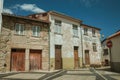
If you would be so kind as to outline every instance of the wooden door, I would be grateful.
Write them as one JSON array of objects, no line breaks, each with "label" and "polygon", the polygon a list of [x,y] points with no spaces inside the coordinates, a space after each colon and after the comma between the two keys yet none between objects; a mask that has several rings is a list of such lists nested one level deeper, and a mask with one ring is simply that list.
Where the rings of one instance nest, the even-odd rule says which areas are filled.
[{"label": "wooden door", "polygon": [[25,69],[25,50],[23,49],[12,49],[11,58],[11,70],[14,71],[24,71]]},{"label": "wooden door", "polygon": [[78,51],[78,47],[74,47],[74,66],[75,70],[77,68],[79,68],[79,64]]},{"label": "wooden door", "polygon": [[61,50],[61,46],[60,45],[56,45],[55,48],[55,69],[62,69],[62,63]]},{"label": "wooden door", "polygon": [[30,63],[29,67],[30,65],[30,70],[40,70],[42,66],[42,51],[40,50],[30,50]]},{"label": "wooden door", "polygon": [[85,50],[85,64],[88,65],[90,64],[90,59],[89,54],[89,50]]}]

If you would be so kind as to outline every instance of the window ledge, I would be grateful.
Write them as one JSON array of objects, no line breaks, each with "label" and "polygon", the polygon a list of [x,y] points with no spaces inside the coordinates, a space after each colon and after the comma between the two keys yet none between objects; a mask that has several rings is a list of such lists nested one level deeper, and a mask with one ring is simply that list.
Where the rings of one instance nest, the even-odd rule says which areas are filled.
[{"label": "window ledge", "polygon": [[33,36],[31,37],[40,38],[40,36],[35,36],[31,35]]},{"label": "window ledge", "polygon": [[93,35],[92,37],[97,37]]},{"label": "window ledge", "polygon": [[13,35],[20,36],[25,36],[25,34],[15,34]]},{"label": "window ledge", "polygon": [[86,36],[88,36],[88,34],[83,34]]},{"label": "window ledge", "polygon": [[78,38],[79,38],[79,36],[73,35],[73,37]]},{"label": "window ledge", "polygon": [[62,35],[64,35],[60,33],[54,32],[54,34]]},{"label": "window ledge", "polygon": [[92,52],[96,52],[98,51],[94,51]]}]

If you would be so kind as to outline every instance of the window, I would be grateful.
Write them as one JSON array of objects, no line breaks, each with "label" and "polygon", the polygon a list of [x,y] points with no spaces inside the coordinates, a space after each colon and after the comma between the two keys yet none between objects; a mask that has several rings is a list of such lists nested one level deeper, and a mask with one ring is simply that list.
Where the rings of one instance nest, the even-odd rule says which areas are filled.
[{"label": "window", "polygon": [[61,21],[59,20],[55,20],[55,31],[56,33],[60,33],[61,35]]},{"label": "window", "polygon": [[93,43],[93,51],[96,52],[97,52],[97,48],[96,43]]},{"label": "window", "polygon": [[34,36],[39,36],[40,31],[40,27],[38,26],[34,26],[32,27],[33,35]]},{"label": "window", "polygon": [[96,36],[95,33],[96,33],[94,28],[93,30],[92,28],[92,36],[95,37]]},{"label": "window", "polygon": [[16,23],[15,26],[15,33],[20,35],[24,35],[24,24],[22,24]]},{"label": "window", "polygon": [[73,34],[74,36],[78,36],[78,26],[73,24]]},{"label": "window", "polygon": [[88,35],[88,28],[84,28],[84,35]]},{"label": "window", "polygon": [[108,49],[104,49],[104,54],[102,55],[108,55]]}]

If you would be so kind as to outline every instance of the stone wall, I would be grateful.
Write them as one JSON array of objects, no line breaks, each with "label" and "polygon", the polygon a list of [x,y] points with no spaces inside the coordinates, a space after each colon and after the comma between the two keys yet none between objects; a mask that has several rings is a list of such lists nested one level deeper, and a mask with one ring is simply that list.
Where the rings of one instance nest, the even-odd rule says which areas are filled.
[{"label": "stone wall", "polygon": [[[31,49],[38,50],[42,50],[42,69],[44,70],[48,70],[49,68],[49,24],[47,23],[39,22],[41,21],[28,20],[20,18],[13,17],[3,16],[3,20],[2,33],[3,34],[5,35],[10,33],[8,42],[6,43],[5,43],[7,47],[5,49],[6,53],[7,52],[6,54],[2,53],[0,54],[0,58],[3,60],[0,60],[0,63],[4,63],[1,65],[3,66],[5,62],[6,64],[6,71],[10,71],[11,59],[11,49],[25,49],[25,71],[29,71],[29,53]],[[25,34],[23,35],[19,35],[15,34],[15,23],[21,23],[25,25]],[[37,25],[40,26],[40,36],[38,37],[32,36],[32,27],[33,25]],[[2,59],[4,56],[4,54],[6,58],[3,59],[5,60]],[[3,37],[5,37],[4,35]]]},{"label": "stone wall", "polygon": [[[9,44],[8,44],[10,40],[11,34],[8,32],[7,34],[4,34],[2,33],[0,34],[0,72],[5,72],[7,68],[8,64],[7,64],[9,60],[8,60],[8,54],[9,54]],[[8,44],[8,45],[7,45]]]}]

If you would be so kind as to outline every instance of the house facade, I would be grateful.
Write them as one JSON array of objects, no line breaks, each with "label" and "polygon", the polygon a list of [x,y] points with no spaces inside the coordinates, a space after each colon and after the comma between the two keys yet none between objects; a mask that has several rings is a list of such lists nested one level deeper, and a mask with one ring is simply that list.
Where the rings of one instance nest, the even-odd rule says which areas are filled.
[{"label": "house facade", "polygon": [[108,36],[107,40],[112,42],[112,44],[110,56],[111,66],[111,70],[118,72],[120,72],[120,29],[119,31],[115,33],[109,37]]},{"label": "house facade", "polygon": [[101,42],[102,48],[102,58],[101,56],[102,60],[102,65],[105,66],[109,66],[110,64],[110,55],[109,48],[107,46],[107,39],[105,39]]},{"label": "house facade", "polygon": [[100,34],[100,29],[95,27],[84,24],[83,25],[82,23],[81,28],[82,34],[81,32],[82,36],[82,42],[83,50],[82,48],[83,52],[83,64],[86,66],[91,66],[89,65],[93,66],[91,65],[95,66],[93,65],[98,66],[102,65],[101,64],[101,53],[102,49],[101,49]]},{"label": "house facade", "polygon": [[2,40],[6,41],[4,42],[3,43],[3,48],[1,52],[0,62],[1,70],[4,69],[7,71],[31,71],[48,70],[49,68],[49,34],[49,22],[47,21],[31,19],[26,17],[18,16],[7,14],[3,14],[2,17],[3,17],[2,32],[0,32],[4,35]]},{"label": "house facade", "polygon": [[[45,13],[42,13],[30,15],[28,17],[35,19],[41,20],[40,19],[49,21],[51,22],[50,29],[50,69],[77,69],[81,67],[86,66],[86,67],[91,65],[92,64],[101,65],[101,49],[100,36],[100,32],[99,34],[100,29],[95,27],[89,26],[84,24],[83,25],[81,20],[74,18],[71,17],[62,13],[61,13],[54,11],[49,11]],[[87,35],[84,34],[86,33]]]}]

